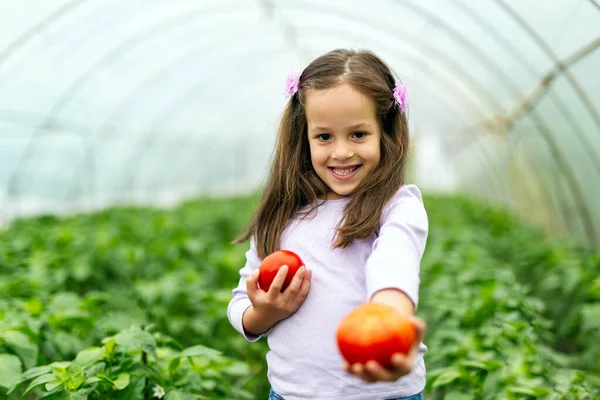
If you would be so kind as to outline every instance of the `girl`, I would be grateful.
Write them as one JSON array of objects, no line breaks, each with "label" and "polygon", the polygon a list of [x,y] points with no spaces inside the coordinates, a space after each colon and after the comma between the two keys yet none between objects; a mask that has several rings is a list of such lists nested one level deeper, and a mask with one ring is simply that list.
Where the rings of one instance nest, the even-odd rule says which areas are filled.
[{"label": "girl", "polygon": [[[250,241],[246,264],[240,271],[241,278],[228,307],[228,317],[233,326],[251,343],[266,335],[270,350],[267,356],[269,382],[273,386],[269,399],[286,400],[314,399],[329,400],[420,399],[426,382],[423,356],[428,349],[422,344],[424,324],[413,316],[418,300],[419,271],[428,231],[428,221],[419,188],[404,183],[409,141],[405,86],[396,82],[389,67],[370,51],[334,50],[316,59],[300,74],[288,78],[287,87],[290,99],[284,112],[278,133],[274,160],[260,205],[248,229],[236,242]],[[393,369],[388,370],[372,361],[364,365],[346,365],[337,348],[336,329],[345,316],[365,301],[387,304],[413,319],[419,338],[409,356],[393,355]],[[257,287],[261,259],[279,249],[288,249],[298,254],[306,264],[296,274],[289,287],[280,293],[288,268],[281,268],[267,293]]]}]

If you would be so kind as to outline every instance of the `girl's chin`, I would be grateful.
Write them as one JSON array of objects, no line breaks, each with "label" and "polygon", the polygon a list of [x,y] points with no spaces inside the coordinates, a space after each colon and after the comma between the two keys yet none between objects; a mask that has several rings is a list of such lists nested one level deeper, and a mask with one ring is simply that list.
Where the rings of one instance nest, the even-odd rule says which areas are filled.
[{"label": "girl's chin", "polygon": [[330,188],[330,190],[327,196],[328,200],[333,200],[345,198],[351,196],[354,190],[354,186],[353,188],[338,188],[340,189],[333,187],[335,188]]}]

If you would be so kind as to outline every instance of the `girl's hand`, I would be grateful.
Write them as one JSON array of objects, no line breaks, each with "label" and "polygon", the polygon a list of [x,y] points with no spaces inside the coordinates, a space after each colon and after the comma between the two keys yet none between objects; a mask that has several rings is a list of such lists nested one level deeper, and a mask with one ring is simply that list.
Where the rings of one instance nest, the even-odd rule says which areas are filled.
[{"label": "girl's hand", "polygon": [[260,273],[259,269],[247,278],[247,294],[252,304],[253,312],[261,318],[272,320],[275,323],[288,317],[294,313],[304,301],[308,294],[310,286],[312,271],[307,270],[305,266],[300,267],[294,276],[289,286],[281,294],[281,290],[288,271],[288,266],[285,265],[280,268],[271,285],[268,292],[266,292],[258,287],[258,278]]},{"label": "girl's hand", "polygon": [[425,332],[425,325],[423,321],[415,317],[412,318],[417,334],[417,338],[408,355],[396,353],[392,356],[392,368],[388,370],[375,361],[369,361],[365,364],[356,363],[352,365],[344,362],[344,369],[349,373],[358,377],[367,382],[375,382],[382,381],[393,382],[405,375],[409,374],[412,370],[416,353],[417,353],[419,344],[423,340]]}]

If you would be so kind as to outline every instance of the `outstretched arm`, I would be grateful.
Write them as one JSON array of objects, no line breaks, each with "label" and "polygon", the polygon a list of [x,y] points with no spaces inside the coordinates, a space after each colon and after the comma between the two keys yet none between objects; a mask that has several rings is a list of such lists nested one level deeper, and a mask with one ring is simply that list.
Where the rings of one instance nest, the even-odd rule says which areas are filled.
[{"label": "outstretched arm", "polygon": [[373,245],[373,251],[366,263],[367,301],[388,305],[397,310],[402,316],[412,319],[417,339],[408,355],[397,353],[392,357],[393,368],[388,371],[374,361],[365,364],[345,365],[346,370],[368,382],[381,381],[394,381],[411,372],[420,342],[424,339],[425,323],[413,316],[417,307],[420,277],[420,264],[424,252],[428,234],[428,220],[419,189],[413,185],[407,185],[400,189],[383,210],[379,235]]}]

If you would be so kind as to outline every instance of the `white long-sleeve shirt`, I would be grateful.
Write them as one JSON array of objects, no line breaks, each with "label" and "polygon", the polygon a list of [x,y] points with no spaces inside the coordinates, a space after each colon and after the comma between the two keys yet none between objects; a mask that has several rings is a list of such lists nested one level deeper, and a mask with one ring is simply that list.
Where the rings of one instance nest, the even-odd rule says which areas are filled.
[{"label": "white long-sleeve shirt", "polygon": [[243,313],[251,304],[246,291],[246,280],[260,265],[254,241],[250,240],[250,247],[246,254],[247,264],[241,269],[239,285],[233,290],[233,297],[228,306],[228,317],[234,328],[252,343],[266,335],[270,351],[267,355],[268,378],[275,392],[287,400],[371,400],[410,396],[423,391],[426,382],[423,356],[428,350],[421,342],[412,373],[394,382],[366,383],[342,370],[343,360],[337,347],[336,336],[337,327],[345,316],[362,303],[370,300],[373,294],[381,289],[394,288],[402,290],[418,306],[420,262],[425,248],[428,231],[428,220],[419,189],[413,185],[404,185],[384,207],[378,234],[366,239],[356,240],[347,248],[333,248],[335,232],[349,198],[325,201],[319,207],[315,216],[293,221],[283,233],[280,247],[297,253],[313,273],[309,293],[304,302],[294,314],[278,323],[262,336],[250,336],[245,333],[242,323]]}]

